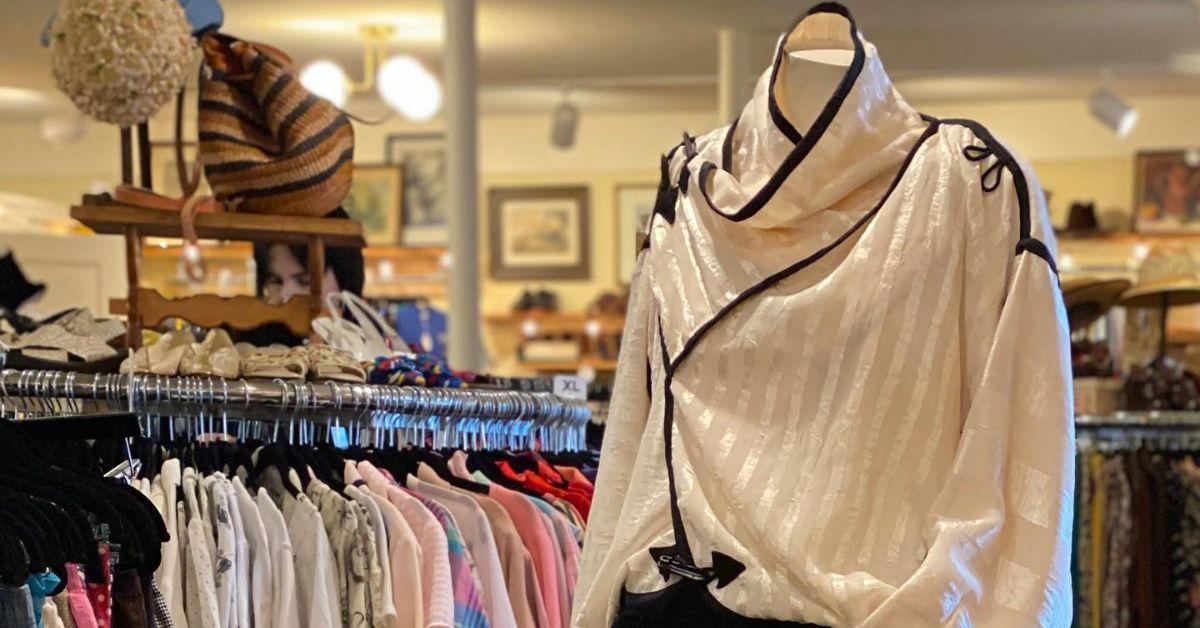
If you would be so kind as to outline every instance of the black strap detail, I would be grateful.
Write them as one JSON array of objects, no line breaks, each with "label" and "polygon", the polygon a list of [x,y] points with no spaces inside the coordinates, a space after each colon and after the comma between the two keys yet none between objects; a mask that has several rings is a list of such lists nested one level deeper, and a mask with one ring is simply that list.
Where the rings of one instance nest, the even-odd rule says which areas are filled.
[{"label": "black strap detail", "polygon": [[732,173],[733,146],[734,138],[740,120],[740,116],[733,120],[728,129],[723,140],[721,154],[721,166],[724,171]]},{"label": "black strap detail", "polygon": [[[1001,182],[1001,171],[1005,164],[1000,159],[996,159],[993,163],[984,170],[981,176],[981,183],[982,189],[986,192],[991,192],[996,190],[999,186]],[[988,146],[967,145],[962,151],[965,157],[970,161],[976,162],[983,161],[994,155],[992,148]]]},{"label": "black strap detail", "polygon": [[1025,252],[1029,252],[1042,258],[1050,267],[1056,276],[1058,275],[1058,270],[1054,259],[1048,247],[1045,243],[1038,239],[1032,237],[1020,239],[1015,248],[1015,254],[1018,255]]},{"label": "black strap detail", "polygon": [[674,373],[665,340],[665,334],[660,318],[658,324],[659,345],[664,372],[663,425],[664,447],[672,523],[675,542],[672,546],[652,548],[648,550],[664,580],[673,575],[705,584],[716,581],[718,589],[727,585],[739,576],[745,569],[745,565],[728,555],[714,551],[711,555],[712,567],[698,567],[693,557],[679,507],[673,460],[674,399],[671,385]]},{"label": "black strap detail", "polygon": [[[1021,240],[1031,237],[1032,222],[1028,183],[1023,171],[1013,155],[982,125],[975,121],[967,119],[948,119],[941,120],[941,124],[951,124],[966,127],[985,143],[983,147],[970,147],[964,148],[964,156],[973,161],[979,161],[982,157],[971,157],[985,151],[992,155],[1010,171],[1017,195],[1020,212],[1019,218],[1020,224],[1019,232]],[[975,149],[968,154],[968,148]]]}]

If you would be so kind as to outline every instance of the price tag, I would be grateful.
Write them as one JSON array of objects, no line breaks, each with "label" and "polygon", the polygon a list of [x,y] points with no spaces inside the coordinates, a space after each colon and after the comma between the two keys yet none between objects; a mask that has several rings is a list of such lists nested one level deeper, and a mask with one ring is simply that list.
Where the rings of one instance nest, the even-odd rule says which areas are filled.
[{"label": "price tag", "polygon": [[349,441],[347,428],[343,426],[336,426],[332,428],[331,433],[333,445],[337,448],[342,449],[347,449],[349,446]]},{"label": "price tag", "polygon": [[564,375],[556,375],[553,379],[553,391],[555,395],[566,399],[587,401],[587,385],[584,379],[578,376]]}]

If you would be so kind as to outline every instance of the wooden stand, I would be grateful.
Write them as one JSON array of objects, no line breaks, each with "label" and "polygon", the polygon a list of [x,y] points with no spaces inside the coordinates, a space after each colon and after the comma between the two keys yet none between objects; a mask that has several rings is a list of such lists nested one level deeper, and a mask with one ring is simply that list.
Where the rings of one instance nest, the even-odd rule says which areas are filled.
[{"label": "wooden stand", "polygon": [[271,216],[254,214],[220,213],[198,214],[194,222],[198,238],[306,245],[308,249],[308,267],[310,275],[310,294],[303,298],[294,298],[281,306],[270,306],[251,296],[223,297],[207,294],[169,300],[155,290],[141,287],[142,237],[182,237],[180,216],[177,212],[117,204],[72,206],[71,216],[97,233],[125,235],[126,246],[128,294],[123,313],[128,316],[128,343],[131,348],[141,347],[142,327],[156,325],[170,317],[178,317],[206,327],[227,324],[235,329],[250,329],[266,323],[284,323],[294,334],[305,335],[311,331],[311,320],[322,311],[321,299],[326,245],[361,248],[365,246],[361,224],[355,221],[340,219]]}]

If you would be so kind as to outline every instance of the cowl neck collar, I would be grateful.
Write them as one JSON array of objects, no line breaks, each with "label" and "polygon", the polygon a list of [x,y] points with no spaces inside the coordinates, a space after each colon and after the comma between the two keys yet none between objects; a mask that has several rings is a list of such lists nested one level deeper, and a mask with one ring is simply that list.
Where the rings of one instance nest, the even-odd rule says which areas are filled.
[{"label": "cowl neck collar", "polygon": [[[803,14],[779,40],[772,65],[763,74],[742,114],[725,130],[717,158],[694,160],[687,147],[681,151],[690,171],[698,173],[700,201],[725,219],[761,229],[793,226],[823,211],[852,212],[867,208],[875,199],[868,191],[893,176],[927,123],[894,89],[873,45],[863,39],[848,9],[838,3],[822,3]],[[796,64],[813,62],[791,60],[794,52],[817,49],[848,49],[854,55],[830,94],[827,85],[806,84],[800,72],[788,70]],[[785,104],[823,99],[824,105],[810,122],[791,118]],[[711,151],[702,151],[701,157],[714,157]]]}]

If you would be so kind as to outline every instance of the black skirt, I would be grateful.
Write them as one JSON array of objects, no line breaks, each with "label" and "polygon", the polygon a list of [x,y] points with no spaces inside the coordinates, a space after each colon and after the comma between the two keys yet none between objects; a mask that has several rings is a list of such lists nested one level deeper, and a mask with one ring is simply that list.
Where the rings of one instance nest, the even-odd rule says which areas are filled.
[{"label": "black skirt", "polygon": [[613,624],[613,628],[684,626],[697,628],[824,628],[814,624],[768,619],[744,617],[725,607],[711,594],[706,583],[684,579],[661,590],[647,593],[631,593],[622,588],[618,612]]}]

